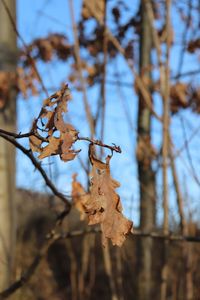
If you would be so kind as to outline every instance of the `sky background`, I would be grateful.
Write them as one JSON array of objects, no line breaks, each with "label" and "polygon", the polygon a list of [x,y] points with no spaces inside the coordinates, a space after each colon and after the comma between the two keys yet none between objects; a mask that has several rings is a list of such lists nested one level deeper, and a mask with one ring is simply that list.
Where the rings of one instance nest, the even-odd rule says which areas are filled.
[{"label": "sky background", "polygon": [[[105,143],[110,144],[114,143],[122,148],[122,154],[114,154],[111,163],[112,176],[122,184],[119,190],[125,213],[137,226],[139,221],[139,198],[137,172],[135,153],[136,148],[137,96],[131,86],[133,78],[123,58],[119,55],[116,60],[110,63],[108,67],[107,79],[115,80],[116,73],[120,74],[121,81],[130,83],[129,87],[125,86],[106,84],[106,100]],[[55,32],[66,34],[70,42],[73,42],[71,19],[67,0],[37,0],[31,1],[17,0],[17,23],[19,32],[27,44],[36,38],[43,37]],[[41,162],[43,166],[61,192],[70,195],[72,173],[78,172],[78,178],[84,186],[87,181],[85,174],[81,169],[78,159],[68,163],[60,162],[58,158],[50,158]],[[186,203],[185,206],[188,217],[190,210],[194,219],[198,221],[198,216],[200,212],[200,187],[192,177],[190,167],[187,161],[187,156],[184,150],[177,160],[179,178]],[[51,63],[38,63],[39,71],[50,94],[60,88],[60,83],[67,80],[67,74],[69,73],[72,61],[64,63],[54,59]],[[17,187],[48,192],[43,180],[24,155],[17,152]],[[29,131],[33,120],[39,112],[45,96],[41,91],[40,95],[26,99],[19,95],[18,100],[18,131],[23,132]],[[189,111],[182,111],[171,119],[170,127],[175,148],[179,149],[184,143],[183,131],[180,121],[180,115],[184,117],[187,137],[189,137],[194,128],[200,127],[200,120],[199,116]],[[172,8],[172,23],[174,30],[174,44],[170,53],[171,76],[176,76],[182,51],[182,41],[185,28],[177,11],[175,4]],[[68,120],[80,131],[80,136],[89,136],[89,131],[84,112],[82,93],[77,91],[70,85],[73,99],[69,106]],[[196,173],[200,174],[199,141],[200,134],[197,134],[189,145]],[[178,220],[178,213],[175,201],[175,195],[170,170],[169,172],[170,212],[171,224]],[[200,69],[198,53],[197,55],[185,54],[182,72]],[[159,152],[162,140],[162,128],[158,121],[153,119],[152,127],[153,137],[153,144]],[[158,208],[157,220],[158,224],[162,224],[162,183],[161,170],[159,170],[157,178]],[[93,111],[95,111],[99,93],[99,86],[87,89],[88,98]],[[138,0],[130,5],[130,1],[125,1],[129,8],[123,16],[124,20],[135,13],[138,7]],[[198,37],[199,33],[195,29],[198,24],[198,16],[194,15],[194,27],[187,34],[188,41],[193,37]],[[82,149],[80,155],[84,162],[87,156],[87,144],[79,142],[76,147]],[[162,104],[159,95],[154,95],[155,109],[160,115],[162,112]],[[74,0],[75,20],[79,19],[82,1]],[[193,84],[199,84],[199,76],[184,77],[184,81],[192,80]],[[112,29],[113,25],[112,18],[108,14],[108,26]],[[137,64],[138,57],[137,47],[135,47],[135,59]],[[108,5],[112,7],[116,1],[110,0]],[[185,0],[177,5],[185,8]],[[127,112],[131,121],[127,123]],[[24,140],[23,144],[28,146],[28,141]]]}]

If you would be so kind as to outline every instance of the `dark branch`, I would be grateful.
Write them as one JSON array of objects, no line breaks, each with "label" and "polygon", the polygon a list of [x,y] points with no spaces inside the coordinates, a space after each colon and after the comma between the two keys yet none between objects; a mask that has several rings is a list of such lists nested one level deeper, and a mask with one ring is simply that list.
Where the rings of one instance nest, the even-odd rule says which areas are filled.
[{"label": "dark branch", "polygon": [[116,152],[121,153],[122,151],[120,147],[121,146],[116,146],[114,143],[113,146],[112,146],[105,144],[98,140],[91,139],[87,137],[79,137],[78,135],[78,140],[86,141],[99,146],[102,147],[110,149],[111,151],[115,151]]},{"label": "dark branch", "polygon": [[44,170],[41,166],[41,165],[36,159],[33,155],[31,150],[27,149],[24,147],[13,138],[6,133],[6,134],[2,132],[2,129],[0,132],[0,136],[12,144],[26,155],[31,161],[35,167],[40,173],[44,179],[46,183],[46,184],[56,196],[62,200],[65,204],[68,210],[69,213],[71,206],[71,205],[68,199],[60,192],[59,192],[55,186],[49,178]]},{"label": "dark branch", "polygon": [[2,3],[5,9],[10,20],[10,22],[12,26],[14,31],[19,39],[22,43],[24,47],[25,53],[29,61],[37,75],[39,81],[41,85],[43,90],[47,97],[49,96],[46,88],[38,70],[36,66],[36,64],[34,60],[31,56],[25,41],[24,40],[20,34],[18,30],[14,19],[7,5],[5,0],[1,0]]},{"label": "dark branch", "polygon": [[[62,234],[56,234],[55,231],[51,231],[46,237],[46,243],[42,247],[39,252],[36,256],[31,264],[24,273],[21,277],[21,278],[16,281],[9,287],[5,290],[0,293],[0,300],[6,299],[7,298],[17,290],[25,285],[30,279],[36,270],[37,267],[46,253],[51,244],[61,239],[65,239],[93,233],[93,234],[100,233],[101,231],[99,227],[92,227],[85,230],[76,230],[71,232],[67,232]],[[133,235],[132,233],[133,236],[144,237],[150,237],[156,239],[168,240],[174,242],[172,241],[179,242],[195,242],[200,243],[200,237],[188,236],[187,236],[172,234],[171,233],[166,235],[162,233],[154,232],[145,232],[138,230],[134,230]]]},{"label": "dark branch", "polygon": [[[44,141],[46,141],[46,139],[42,137],[33,131],[27,132],[29,133],[23,133],[25,134],[19,133],[19,134],[11,132],[1,129],[0,130],[0,134],[1,134],[5,135],[10,136],[16,139],[25,138],[27,138],[34,135],[35,136],[36,136],[40,139]],[[78,140],[86,141],[90,143],[92,143],[101,147],[107,148],[113,151],[120,153],[122,152],[120,147],[113,144],[113,146],[105,144],[98,140],[91,139],[87,137],[79,137],[78,135]]]}]

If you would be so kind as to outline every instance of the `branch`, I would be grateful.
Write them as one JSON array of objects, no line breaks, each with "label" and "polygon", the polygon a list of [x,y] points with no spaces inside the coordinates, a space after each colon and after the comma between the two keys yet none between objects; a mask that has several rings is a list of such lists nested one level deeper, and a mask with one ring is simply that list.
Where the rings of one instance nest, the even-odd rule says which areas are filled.
[{"label": "branch", "polygon": [[[49,178],[44,170],[41,166],[41,165],[36,159],[33,155],[31,150],[27,149],[24,147],[13,138],[10,136],[14,136],[14,135],[19,137],[24,136],[19,134],[19,135],[5,131],[4,130],[4,134],[1,129],[0,132],[0,136],[12,144],[26,155],[31,161],[35,167],[40,173],[45,181],[46,185],[50,188],[53,193],[64,202],[67,208],[68,212],[70,211],[71,205],[68,199],[60,192],[59,192],[55,186]],[[24,133],[25,137],[27,137],[31,135],[25,134]]]},{"label": "branch", "polygon": [[116,152],[121,153],[122,151],[120,147],[121,146],[116,146],[114,143],[113,146],[112,146],[105,144],[102,142],[98,140],[91,139],[87,137],[79,137],[78,135],[78,140],[87,141],[98,146],[110,149],[111,151],[115,151]]},{"label": "branch", "polygon": [[180,225],[182,233],[184,234],[188,233],[187,232],[186,228],[187,230],[186,222],[184,214],[183,203],[183,199],[181,191],[180,186],[176,169],[176,166],[172,151],[172,146],[170,142],[169,149],[169,154],[171,167],[173,179],[175,189],[176,193],[176,197],[178,209],[179,211],[180,221]]},{"label": "branch", "polygon": [[69,0],[69,6],[71,19],[72,23],[74,39],[74,44],[75,60],[77,63],[78,70],[79,74],[79,78],[81,85],[83,93],[83,99],[86,115],[89,125],[92,138],[95,134],[94,122],[90,108],[87,96],[86,85],[84,77],[82,71],[82,65],[80,53],[80,48],[78,36],[77,28],[74,15],[73,1],[71,0]]},{"label": "branch", "polygon": [[[108,55],[107,51],[108,45],[108,41],[106,32],[107,14],[107,1],[105,1],[104,8],[104,18],[103,23],[104,21],[103,34],[103,68],[102,73],[103,71],[102,77],[101,88],[102,104],[101,102],[102,108],[101,129],[101,141],[105,140],[104,139],[105,123],[106,104],[106,77],[107,65]],[[101,148],[101,157],[103,154],[103,148]]]},{"label": "branch", "polygon": [[[106,27],[106,33],[108,37],[108,38],[113,44],[117,50],[121,53],[128,65],[128,66],[130,69],[135,78],[135,81],[144,99],[145,103],[151,112],[154,117],[159,121],[162,122],[162,117],[159,116],[153,108],[152,101],[151,97],[144,83],[140,77],[137,73],[134,67],[133,61],[132,61],[126,57],[124,48],[121,45],[117,39],[113,35],[109,30],[107,26]],[[96,12],[91,2],[87,1],[85,1],[85,5],[86,5],[88,9],[96,19],[101,26],[104,26],[104,22],[99,17],[98,12]]]},{"label": "branch", "polygon": [[199,186],[200,186],[200,180],[197,174],[194,166],[193,163],[191,153],[190,155],[189,143],[185,142],[187,141],[187,135],[184,121],[181,115],[180,117],[181,125],[182,125],[181,127],[183,132],[185,143],[186,154],[188,159],[189,164],[191,169],[191,171],[193,175],[193,177]]},{"label": "branch", "polygon": [[41,84],[42,88],[48,98],[48,92],[41,77],[34,60],[31,56],[30,54],[27,46],[26,43],[20,34],[18,30],[14,19],[7,5],[5,0],[1,0],[4,7],[10,20],[12,26],[14,31],[21,42],[25,49],[25,53],[30,62],[34,70],[35,71],[39,81]]},{"label": "branch", "polygon": [[[1,129],[0,130],[0,136],[2,136],[3,138],[4,135],[12,137],[16,139],[27,138],[33,135],[39,138],[44,141],[46,141],[46,139],[37,134],[33,131],[31,131],[27,133],[21,134],[23,133],[15,133],[11,132]],[[98,145],[98,146],[110,149],[112,151],[114,151],[120,153],[122,152],[120,146],[116,146],[114,143],[113,146],[112,146],[105,144],[102,142],[98,140],[87,138],[89,137],[79,137],[78,135],[77,140],[79,140],[86,141],[93,144]],[[29,152],[31,151],[27,150],[24,147],[24,149]],[[20,146],[22,145],[20,144],[19,144]]]},{"label": "branch", "polygon": [[[0,292],[0,300],[6,299],[12,294],[27,283],[33,275],[42,259],[43,259],[50,246],[57,241],[63,239],[73,238],[75,237],[93,233],[94,234],[101,233],[100,227],[93,227],[85,230],[79,229],[81,230],[75,230],[71,232],[61,233],[63,234],[57,234],[53,231],[46,235],[46,239],[47,243],[44,244],[36,256],[31,264],[20,278],[4,291]],[[197,237],[191,236],[177,235],[172,233],[166,234],[155,232],[146,232],[138,230],[134,230],[132,234],[133,237],[136,236],[145,238],[148,237],[155,239],[158,239],[179,242],[189,242],[200,243],[200,238],[198,235]]]}]

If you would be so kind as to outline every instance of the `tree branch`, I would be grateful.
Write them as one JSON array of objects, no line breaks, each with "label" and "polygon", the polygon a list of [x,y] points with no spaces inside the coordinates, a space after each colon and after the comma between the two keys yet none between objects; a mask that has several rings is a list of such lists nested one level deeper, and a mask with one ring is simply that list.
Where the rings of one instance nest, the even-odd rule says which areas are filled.
[{"label": "tree branch", "polygon": [[[6,299],[12,294],[25,285],[30,279],[33,275],[41,261],[44,257],[50,246],[57,241],[62,239],[66,239],[84,235],[94,233],[94,234],[101,233],[100,227],[92,227],[87,229],[82,230],[82,229],[64,233],[60,234],[60,233],[56,234],[55,231],[51,231],[50,233],[46,235],[46,243],[42,247],[39,252],[36,256],[31,264],[20,278],[4,291],[0,292],[0,300]],[[132,234],[133,238],[135,236],[145,238],[149,237],[155,239],[167,240],[173,242],[185,242],[200,243],[200,238],[198,235],[197,237],[191,236],[177,235],[172,233],[166,234],[161,233],[157,232],[146,232],[138,230],[134,230]]]},{"label": "tree branch", "polygon": [[13,18],[11,13],[7,5],[5,0],[1,0],[4,7],[6,11],[12,25],[14,31],[21,42],[25,49],[25,53],[36,74],[44,92],[48,98],[48,92],[41,77],[34,60],[31,56],[28,50],[26,43],[20,34],[18,30],[14,19]]},{"label": "tree branch", "polygon": [[112,146],[105,144],[102,142],[98,140],[87,138],[89,137],[79,137],[78,135],[78,140],[86,141],[101,147],[111,149],[109,150],[114,151],[119,153],[123,152],[122,151],[120,147],[121,146],[116,146],[114,143],[113,146]]},{"label": "tree branch", "polygon": [[[60,192],[59,192],[55,186],[49,178],[44,170],[41,166],[41,165],[33,155],[31,150],[25,148],[12,137],[11,136],[20,136],[20,137],[23,135],[19,135],[12,133],[10,133],[6,131],[2,132],[2,130],[0,130],[0,136],[12,144],[26,155],[31,161],[35,167],[40,173],[45,181],[46,184],[56,196],[64,202],[68,210],[69,213],[71,206],[71,205],[68,199]],[[25,137],[27,137],[31,135],[25,134]]]}]

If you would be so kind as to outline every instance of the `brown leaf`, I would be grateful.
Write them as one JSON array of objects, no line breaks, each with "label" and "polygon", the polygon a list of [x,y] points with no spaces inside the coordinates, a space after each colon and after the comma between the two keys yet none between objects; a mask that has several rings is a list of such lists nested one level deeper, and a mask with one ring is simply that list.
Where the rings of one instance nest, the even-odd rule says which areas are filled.
[{"label": "brown leaf", "polygon": [[119,9],[116,5],[116,7],[113,7],[112,10],[112,14],[116,23],[119,23],[120,18],[121,14]]},{"label": "brown leaf", "polygon": [[108,238],[112,241],[113,245],[121,246],[125,240],[125,236],[129,233],[132,227],[132,222],[125,218],[122,213],[122,208],[119,195],[114,190],[121,185],[111,177],[110,172],[110,168],[109,164],[111,157],[107,156],[106,163],[104,163],[97,159],[94,155],[94,147],[92,144],[90,147],[90,156],[91,162],[93,166],[92,168],[91,191],[90,190],[91,196],[85,204],[85,210],[88,215],[89,225],[96,224],[100,223],[102,231],[103,237],[103,244],[105,245]]},{"label": "brown leaf", "polygon": [[72,199],[74,204],[76,208],[80,213],[80,220],[84,220],[86,218],[85,207],[84,209],[85,204],[88,200],[90,196],[84,189],[82,185],[76,180],[77,174],[75,174],[73,175],[72,188]]},{"label": "brown leaf", "polygon": [[49,138],[49,142],[47,146],[41,149],[41,153],[38,158],[41,159],[42,159],[49,156],[53,155],[60,154],[60,148],[61,142],[60,138],[56,138],[52,136]]},{"label": "brown leaf", "polygon": [[188,52],[193,53],[198,49],[200,48],[200,38],[196,38],[198,39],[192,40],[190,41],[188,45],[188,49],[187,47]]},{"label": "brown leaf", "polygon": [[41,149],[42,140],[37,137],[33,135],[29,137],[29,143],[30,147],[33,152],[39,152],[43,151]]},{"label": "brown leaf", "polygon": [[38,91],[36,87],[36,83],[38,82],[38,77],[35,73],[35,72],[31,66],[30,66],[25,69],[24,69],[20,67],[17,68],[17,88],[19,92],[21,92],[24,98],[28,98],[28,91],[30,91],[32,95],[38,95]]},{"label": "brown leaf", "polygon": [[[94,17],[93,11],[95,11],[98,17],[98,20],[103,20],[104,14],[105,5],[105,1],[103,0],[95,0],[91,1],[89,0],[85,0],[83,1],[82,12],[82,16],[84,19],[88,19]],[[91,10],[90,8],[91,6]]]},{"label": "brown leaf", "polygon": [[70,149],[75,141],[76,141],[77,137],[77,132],[74,128],[73,130],[69,130],[69,131],[63,134],[62,135],[62,140],[63,140],[61,148],[61,158],[63,161],[67,161],[72,160],[75,158],[77,151]]},{"label": "brown leaf", "polygon": [[[35,132],[35,136],[30,137],[30,146],[32,150],[36,152],[40,152],[39,158],[42,159],[49,156],[54,155],[60,155],[60,158],[64,161],[69,161],[74,159],[78,151],[71,149],[73,143],[77,140],[78,134],[76,130],[71,124],[65,123],[63,117],[63,113],[67,113],[67,103],[71,98],[69,90],[67,86],[64,86],[62,89],[51,96],[44,101],[43,106],[40,112],[38,118],[34,122],[32,127],[32,131]],[[38,134],[45,139],[43,140],[37,138]],[[55,132],[58,132],[58,135],[53,136]],[[41,130],[41,134],[37,131]],[[44,147],[44,142],[46,144]]]},{"label": "brown leaf", "polygon": [[189,104],[193,112],[200,114],[200,88],[197,86],[198,87],[190,86],[189,91]]},{"label": "brown leaf", "polygon": [[175,85],[171,86],[170,91],[170,100],[171,98],[170,106],[172,113],[174,113],[178,112],[180,108],[187,108],[189,104],[188,99],[188,84],[180,82],[177,82]]}]

